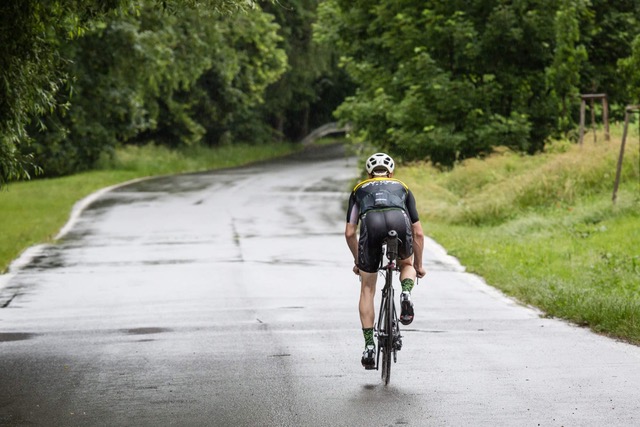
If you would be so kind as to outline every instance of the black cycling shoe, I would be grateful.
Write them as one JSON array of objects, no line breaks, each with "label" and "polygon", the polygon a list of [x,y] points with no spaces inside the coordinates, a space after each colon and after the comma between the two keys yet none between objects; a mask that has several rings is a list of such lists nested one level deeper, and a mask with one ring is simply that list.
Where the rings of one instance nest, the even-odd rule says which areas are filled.
[{"label": "black cycling shoe", "polygon": [[364,368],[368,370],[375,369],[375,346],[371,345],[368,345],[363,353],[362,357],[361,362]]},{"label": "black cycling shoe", "polygon": [[410,299],[410,293],[406,292],[402,292],[400,298],[401,310],[400,321],[403,325],[407,325],[411,324],[414,318],[414,313],[413,304]]}]

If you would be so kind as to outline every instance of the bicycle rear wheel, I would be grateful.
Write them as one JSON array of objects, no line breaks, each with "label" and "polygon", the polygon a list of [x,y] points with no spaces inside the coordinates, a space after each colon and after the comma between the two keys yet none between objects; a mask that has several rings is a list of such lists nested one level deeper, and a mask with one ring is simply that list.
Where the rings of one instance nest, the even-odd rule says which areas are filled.
[{"label": "bicycle rear wheel", "polygon": [[383,313],[384,318],[381,323],[383,324],[385,338],[383,343],[382,354],[382,370],[381,374],[382,380],[385,385],[389,384],[391,372],[391,363],[393,356],[393,341],[394,297],[393,286],[388,286],[386,297],[384,302]]}]

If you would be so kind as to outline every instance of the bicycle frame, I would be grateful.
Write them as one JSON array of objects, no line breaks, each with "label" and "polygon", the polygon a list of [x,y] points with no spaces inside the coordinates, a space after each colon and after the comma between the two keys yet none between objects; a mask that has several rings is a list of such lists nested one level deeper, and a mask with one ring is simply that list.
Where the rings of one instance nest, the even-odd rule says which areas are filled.
[{"label": "bicycle frame", "polygon": [[[396,263],[398,251],[398,240],[397,233],[392,230],[386,240],[386,257],[388,261],[385,266],[383,257],[379,271],[385,278],[385,284],[382,290],[382,298],[376,328],[378,341],[378,345],[376,361],[376,369],[382,368],[382,379],[385,385],[389,383],[390,377],[391,361],[392,355],[394,363],[397,361],[397,351],[401,349],[402,344],[394,297],[393,278],[395,272],[399,271],[399,267]],[[380,355],[382,352],[382,364],[380,364]]]}]

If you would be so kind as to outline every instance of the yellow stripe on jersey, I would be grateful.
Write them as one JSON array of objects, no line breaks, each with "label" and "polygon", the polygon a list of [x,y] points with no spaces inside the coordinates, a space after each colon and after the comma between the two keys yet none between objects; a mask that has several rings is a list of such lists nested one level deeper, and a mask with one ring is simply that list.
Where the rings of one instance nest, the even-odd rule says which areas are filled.
[{"label": "yellow stripe on jersey", "polygon": [[377,177],[373,178],[367,179],[359,183],[354,187],[353,191],[355,191],[364,185],[371,182],[380,181],[392,181],[400,183],[407,190],[409,189],[408,186],[398,179],[385,177]]}]

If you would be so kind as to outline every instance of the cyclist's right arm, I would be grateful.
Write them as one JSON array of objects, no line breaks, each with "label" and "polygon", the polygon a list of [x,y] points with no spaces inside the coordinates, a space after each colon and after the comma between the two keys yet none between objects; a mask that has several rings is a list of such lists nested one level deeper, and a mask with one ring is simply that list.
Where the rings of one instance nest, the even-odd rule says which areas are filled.
[{"label": "cyclist's right arm", "polygon": [[405,205],[407,209],[407,213],[409,216],[412,223],[418,222],[419,221],[419,217],[416,205],[415,198],[413,194],[410,190],[408,190],[407,199],[406,197]]},{"label": "cyclist's right arm", "polygon": [[345,229],[345,237],[349,248],[352,253],[354,261],[354,265],[353,270],[355,274],[359,274],[359,269],[357,268],[358,262],[358,251],[357,228],[359,217],[359,207],[355,200],[353,192],[349,201],[349,206],[347,212],[347,221]]},{"label": "cyclist's right arm", "polygon": [[409,215],[412,225],[414,260],[414,266],[418,278],[424,277],[426,273],[425,269],[423,267],[422,262],[424,243],[424,233],[420,221],[415,200],[415,198],[409,189],[406,201],[407,213]]},{"label": "cyclist's right arm", "polygon": [[418,221],[412,224],[413,243],[414,259],[414,267],[416,271],[418,279],[424,277],[426,273],[422,263],[423,256],[424,242],[424,233],[420,221]]}]

